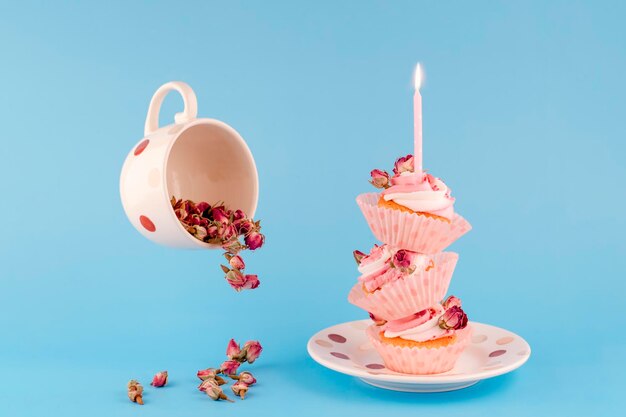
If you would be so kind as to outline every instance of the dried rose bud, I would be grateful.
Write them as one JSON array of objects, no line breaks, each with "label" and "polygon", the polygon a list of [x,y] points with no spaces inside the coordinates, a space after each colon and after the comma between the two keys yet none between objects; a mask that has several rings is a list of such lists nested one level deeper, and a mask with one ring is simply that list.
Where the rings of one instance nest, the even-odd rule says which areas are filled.
[{"label": "dried rose bud", "polygon": [[219,223],[225,224],[229,224],[230,219],[224,207],[222,206],[218,206],[220,207],[215,207],[211,209],[211,216],[213,220]]},{"label": "dried rose bud", "polygon": [[247,362],[251,364],[258,359],[262,351],[262,345],[257,341],[247,341],[244,345],[244,349],[246,352],[246,358]]},{"label": "dried rose bud", "polygon": [[395,267],[400,269],[407,270],[411,267],[413,259],[415,254],[412,252],[402,249],[394,254],[392,262]]},{"label": "dried rose bud", "polygon": [[370,172],[371,178],[370,183],[377,188],[389,188],[389,175],[387,172],[377,169],[375,169]]},{"label": "dried rose bud", "polygon": [[233,221],[236,221],[245,219],[246,217],[245,213],[242,210],[238,209],[233,212]]},{"label": "dried rose bud", "polygon": [[216,400],[223,399],[233,403],[223,392],[222,388],[218,384],[211,380],[204,381],[205,386],[203,390],[211,399]]},{"label": "dried rose bud", "polygon": [[236,238],[237,236],[237,231],[234,225],[227,225],[225,224],[220,227],[218,232],[218,236],[223,242],[227,242]]},{"label": "dried rose bud", "polygon": [[263,234],[256,232],[251,232],[246,236],[244,240],[246,245],[247,245],[250,250],[255,250],[261,247],[264,243],[264,239],[265,239]]},{"label": "dried rose bud", "polygon": [[150,385],[154,386],[155,387],[162,387],[166,385],[168,376],[168,372],[167,371],[163,371],[156,374],[155,374],[152,381]]},{"label": "dried rose bud", "polygon": [[393,171],[395,175],[399,175],[403,172],[414,172],[414,160],[413,155],[410,154],[403,157],[398,158],[395,163]]},{"label": "dried rose bud", "polygon": [[232,360],[235,359],[240,359],[242,355],[242,351],[240,346],[234,339],[230,339],[230,340],[227,346],[226,354],[228,358]]},{"label": "dried rose bud", "polygon": [[227,375],[236,374],[236,373],[238,369],[241,364],[242,363],[236,360],[228,360],[224,362],[223,362],[221,366],[220,367],[220,371],[225,374]]},{"label": "dried rose bud", "polygon": [[246,283],[246,279],[244,275],[239,271],[235,270],[231,270],[226,273],[226,279],[231,287],[237,291],[237,292],[241,291]]},{"label": "dried rose bud", "polygon": [[243,220],[238,220],[234,222],[238,235],[242,235],[246,236],[255,229],[255,226],[253,222],[247,219],[241,219]]},{"label": "dried rose bud", "polygon": [[231,375],[231,378],[247,384],[249,387],[257,382],[253,375],[249,372],[248,371],[244,371],[245,372],[241,372],[239,375],[233,376],[235,375]]},{"label": "dried rose bud", "polygon": [[242,288],[245,289],[256,289],[260,284],[260,282],[257,275],[253,274],[248,274],[243,278],[245,278],[245,282]]},{"label": "dried rose bud", "polygon": [[210,208],[210,204],[206,202],[201,202],[196,205],[196,207],[197,209],[200,214],[204,215],[204,212],[208,209]]},{"label": "dried rose bud", "polygon": [[207,238],[209,239],[213,239],[217,238],[219,232],[219,228],[215,225],[209,225],[207,228]]},{"label": "dried rose bud", "polygon": [[215,378],[217,375],[219,371],[213,368],[208,368],[206,369],[197,371],[197,375],[199,379],[203,381],[210,378]]},{"label": "dried rose bud", "polygon": [[143,400],[142,396],[143,392],[143,387],[138,381],[134,380],[130,380],[127,385],[128,392],[127,392],[129,399],[133,402],[143,405]]},{"label": "dried rose bud", "polygon": [[353,253],[353,255],[358,266],[361,262],[363,258],[367,256],[368,255],[358,250],[354,250]]},{"label": "dried rose bud", "polygon": [[442,303],[443,308],[446,310],[450,309],[451,307],[456,306],[461,307],[461,300],[458,298],[452,295],[449,296],[449,297],[445,299]]},{"label": "dried rose bud", "polygon": [[204,240],[208,235],[207,229],[205,227],[197,225],[195,225],[194,227],[193,225],[194,231],[193,235],[198,239],[200,240]]},{"label": "dried rose bud", "polygon": [[374,315],[373,313],[369,312],[369,316],[371,320],[376,324],[374,325],[380,326],[384,325],[387,321],[379,317]]},{"label": "dried rose bud", "polygon": [[223,243],[222,245],[222,249],[231,254],[235,254],[246,248],[245,246],[240,243],[237,239],[232,239],[231,241]]},{"label": "dried rose bud", "polygon": [[229,260],[229,263],[231,267],[238,270],[242,270],[245,269],[245,264],[243,260],[239,255],[234,255],[236,256],[232,256]]},{"label": "dried rose bud", "polygon": [[245,395],[249,388],[247,384],[241,381],[238,381],[231,386],[231,388],[234,394],[238,396],[243,400],[245,397]]},{"label": "dried rose bud", "polygon": [[461,308],[457,306],[452,306],[450,309],[446,310],[439,320],[439,327],[443,329],[450,330],[459,330],[465,328],[467,324],[468,320],[467,316]]}]

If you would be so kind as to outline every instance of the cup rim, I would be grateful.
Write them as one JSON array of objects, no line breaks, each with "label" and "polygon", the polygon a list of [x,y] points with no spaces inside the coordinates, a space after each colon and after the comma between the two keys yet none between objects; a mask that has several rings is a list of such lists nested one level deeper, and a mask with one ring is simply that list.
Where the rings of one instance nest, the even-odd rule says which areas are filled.
[{"label": "cup rim", "polygon": [[[167,167],[171,151],[174,145],[185,131],[197,125],[212,125],[217,126],[227,131],[235,137],[243,147],[245,151],[245,155],[252,167],[255,174],[254,199],[253,207],[251,213],[246,213],[247,216],[253,217],[256,211],[258,204],[259,187],[258,172],[253,155],[246,142],[236,129],[226,123],[216,119],[208,118],[197,118],[190,121],[183,123],[183,127],[174,133],[167,146],[163,160],[162,175],[163,193],[165,200],[168,204],[170,218],[176,223],[179,230],[198,246],[202,248],[213,249],[222,247],[220,245],[207,243],[196,238],[187,231],[177,217],[170,203],[171,199],[169,192],[167,180]],[[158,129],[166,128],[172,125],[168,125]]]}]

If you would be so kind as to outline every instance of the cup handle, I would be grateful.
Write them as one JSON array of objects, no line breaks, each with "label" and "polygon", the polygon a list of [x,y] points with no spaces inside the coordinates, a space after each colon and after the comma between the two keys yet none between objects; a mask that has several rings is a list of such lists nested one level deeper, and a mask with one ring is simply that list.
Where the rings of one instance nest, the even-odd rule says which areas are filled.
[{"label": "cup handle", "polygon": [[174,120],[176,124],[189,122],[197,117],[197,101],[195,93],[189,85],[180,81],[173,81],[162,85],[154,94],[151,100],[148,111],[145,124],[144,133],[146,136],[158,129],[160,108],[164,98],[170,91],[175,90],[182,96],[184,104],[183,112],[175,114]]}]

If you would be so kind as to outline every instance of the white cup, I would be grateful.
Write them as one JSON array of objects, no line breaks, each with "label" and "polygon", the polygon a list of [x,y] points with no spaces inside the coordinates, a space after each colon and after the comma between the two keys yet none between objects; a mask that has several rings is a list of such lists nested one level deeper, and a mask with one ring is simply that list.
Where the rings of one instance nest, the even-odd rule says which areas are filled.
[{"label": "white cup", "polygon": [[[145,124],[144,136],[129,153],[122,168],[120,180],[120,191],[122,203],[127,217],[136,229],[147,238],[157,243],[177,248],[210,248],[217,247],[199,240],[187,232],[176,216],[171,205],[171,197],[193,200],[195,202],[205,201],[211,204],[222,202],[231,210],[240,209],[249,217],[254,217],[258,199],[258,175],[253,157],[243,138],[229,125],[214,119],[197,119],[197,100],[194,92],[186,83],[177,81],[164,84],[155,93],[151,100]],[[184,102],[184,112],[175,114],[175,123],[159,128],[158,124],[160,107],[165,96],[173,89],[181,94]]]}]

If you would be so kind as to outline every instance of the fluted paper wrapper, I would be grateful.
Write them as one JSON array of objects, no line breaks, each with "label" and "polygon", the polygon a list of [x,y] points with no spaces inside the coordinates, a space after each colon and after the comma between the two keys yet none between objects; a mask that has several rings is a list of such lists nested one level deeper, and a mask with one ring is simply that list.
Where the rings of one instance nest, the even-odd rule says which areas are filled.
[{"label": "fluted paper wrapper", "polygon": [[351,303],[373,314],[386,320],[394,320],[403,318],[428,308],[442,300],[447,292],[453,272],[458,261],[458,254],[451,252],[443,252],[432,256],[434,267],[427,271],[421,269],[409,275],[387,284],[372,293],[366,293],[363,288],[362,283],[358,282],[350,291],[348,299]]},{"label": "fluted paper wrapper", "polygon": [[464,234],[471,230],[471,225],[463,217],[456,213],[450,223],[429,217],[378,206],[379,193],[366,193],[358,196],[356,201],[363,213],[372,232],[377,239],[392,246],[417,252],[429,254],[437,253],[442,251]]},{"label": "fluted paper wrapper", "polygon": [[470,323],[463,329],[455,332],[457,337],[454,343],[447,346],[434,348],[420,347],[402,347],[396,346],[390,343],[385,343],[381,341],[378,328],[374,325],[369,326],[366,330],[368,337],[377,351],[381,356],[386,367],[392,371],[409,374],[419,374],[417,375],[442,373],[451,370],[464,350],[469,344],[472,331]]}]

